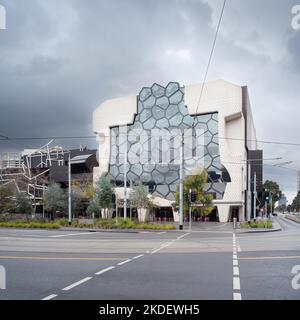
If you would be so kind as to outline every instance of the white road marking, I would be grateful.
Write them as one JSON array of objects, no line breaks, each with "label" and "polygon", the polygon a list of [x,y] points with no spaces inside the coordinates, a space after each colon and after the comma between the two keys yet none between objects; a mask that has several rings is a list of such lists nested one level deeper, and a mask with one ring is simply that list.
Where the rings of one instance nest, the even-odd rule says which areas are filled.
[{"label": "white road marking", "polygon": [[242,251],[240,245],[238,245],[238,252],[241,252]]},{"label": "white road marking", "polygon": [[190,234],[191,233],[187,233],[178,237],[176,238],[179,240],[186,236]]},{"label": "white road marking", "polygon": [[238,277],[233,277],[233,290],[240,290],[240,278]]},{"label": "white road marking", "polygon": [[242,300],[241,293],[238,293],[234,292],[233,295],[233,300]]},{"label": "white road marking", "polygon": [[238,263],[237,251],[240,251],[240,246],[238,241],[236,238],[235,234],[233,234],[233,300],[242,300],[241,292],[237,292],[235,291],[240,291],[240,274],[239,270]]},{"label": "white road marking", "polygon": [[68,291],[73,288],[92,279],[94,277],[87,277],[83,279],[64,288],[61,290],[65,291]]},{"label": "white road marking", "polygon": [[160,246],[160,247],[165,246],[171,244],[168,242],[164,242],[166,243],[162,243]]},{"label": "white road marking", "polygon": [[136,256],[131,259],[137,259],[144,256],[144,254],[142,254],[137,256]]},{"label": "white road marking", "polygon": [[92,232],[87,232],[83,233],[76,233],[70,234],[56,235],[48,236],[48,238],[58,238],[62,237],[75,236],[80,235],[95,234]]},{"label": "white road marking", "polygon": [[109,266],[111,267],[108,267],[95,273],[95,275],[100,275],[115,268],[114,266]]},{"label": "white road marking", "polygon": [[159,232],[156,234],[165,234],[167,232]]},{"label": "white road marking", "polygon": [[44,301],[53,299],[58,296],[57,294],[54,294],[50,295],[40,300],[46,300]]},{"label": "white road marking", "polygon": [[235,276],[239,276],[239,268],[237,267],[233,267],[233,275]]},{"label": "white road marking", "polygon": [[117,264],[118,266],[119,264],[119,266],[127,263],[133,260],[131,259],[127,259],[129,260],[126,260]]}]

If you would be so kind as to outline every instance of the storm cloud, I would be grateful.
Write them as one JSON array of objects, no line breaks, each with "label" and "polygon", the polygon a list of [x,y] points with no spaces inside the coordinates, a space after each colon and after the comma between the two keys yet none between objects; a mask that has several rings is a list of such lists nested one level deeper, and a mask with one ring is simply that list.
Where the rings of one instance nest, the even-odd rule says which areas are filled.
[{"label": "storm cloud", "polygon": [[[148,1],[134,0],[91,0],[87,1],[75,0],[0,0],[7,13],[7,30],[0,30],[0,134],[12,137],[22,137],[92,135],[92,111],[105,99],[138,93],[143,86],[148,86],[155,82],[165,84],[170,81],[177,81],[184,85],[202,81],[222,4],[222,0],[152,0]],[[229,0],[227,4],[209,74],[207,80],[224,79],[240,85],[248,85],[258,139],[276,141],[299,142],[300,96],[299,84],[300,80],[300,31],[293,30],[291,26],[293,1],[249,0]],[[296,170],[300,170],[300,147],[260,144],[264,151],[265,158],[282,157],[282,162],[293,161],[288,167],[293,170],[280,169],[266,165],[265,178],[277,180],[291,201],[296,192]],[[46,141],[23,141],[16,144],[1,141],[1,152],[14,149],[19,150],[25,145],[35,147]],[[66,147],[79,146],[79,141],[62,141]],[[95,140],[80,141],[91,147],[96,146]],[[277,162],[267,161],[271,165]]]}]

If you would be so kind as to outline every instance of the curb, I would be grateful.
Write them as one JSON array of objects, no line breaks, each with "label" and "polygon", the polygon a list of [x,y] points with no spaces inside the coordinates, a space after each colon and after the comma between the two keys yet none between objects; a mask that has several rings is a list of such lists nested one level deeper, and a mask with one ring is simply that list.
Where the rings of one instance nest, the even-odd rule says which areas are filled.
[{"label": "curb", "polygon": [[273,232],[282,231],[282,229],[278,222],[274,221],[272,222],[274,223],[272,224],[277,225],[277,227],[270,229],[255,229],[249,230],[245,229],[245,231],[241,231],[243,229],[238,229],[239,231],[238,233],[256,233]]},{"label": "curb", "polygon": [[296,223],[300,224],[300,221],[298,221],[293,219],[289,216],[285,216],[284,218],[290,221],[292,221]]},{"label": "curb", "polygon": [[160,229],[162,230],[141,229],[97,229],[81,228],[63,227],[59,229],[56,230],[65,231],[73,231],[82,232],[80,231],[92,232],[96,233],[97,232],[119,233],[132,233],[134,234],[142,232],[152,233],[167,232],[179,231],[175,229],[173,230],[166,230]]}]

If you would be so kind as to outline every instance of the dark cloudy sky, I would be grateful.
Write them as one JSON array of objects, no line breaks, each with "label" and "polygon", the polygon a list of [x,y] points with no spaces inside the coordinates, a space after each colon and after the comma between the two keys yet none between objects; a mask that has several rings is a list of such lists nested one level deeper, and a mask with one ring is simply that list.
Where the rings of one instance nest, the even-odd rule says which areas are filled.
[{"label": "dark cloudy sky", "polygon": [[[198,83],[202,81],[217,22],[222,4],[222,0],[44,0],[0,0],[7,12],[7,29],[0,32],[0,133],[10,137],[23,136],[92,135],[92,111],[105,99],[119,96],[137,94],[142,87],[156,82],[164,84],[170,81],[178,81],[182,84]],[[291,10],[296,0],[228,0],[215,52],[207,80],[224,79],[240,85],[248,84],[258,139],[275,141],[300,142],[300,31],[293,30],[291,26],[292,15]],[[283,157],[283,161],[293,161],[288,170],[265,166],[265,177],[279,182],[281,187],[291,200],[296,192],[296,170],[300,170],[300,147],[292,147],[260,144],[265,153],[265,157]],[[43,142],[26,141],[19,144],[0,142],[1,151],[22,149],[21,145],[35,147]],[[65,147],[74,147],[80,143],[68,142],[64,141]],[[96,145],[93,140],[81,141],[91,147]]]}]

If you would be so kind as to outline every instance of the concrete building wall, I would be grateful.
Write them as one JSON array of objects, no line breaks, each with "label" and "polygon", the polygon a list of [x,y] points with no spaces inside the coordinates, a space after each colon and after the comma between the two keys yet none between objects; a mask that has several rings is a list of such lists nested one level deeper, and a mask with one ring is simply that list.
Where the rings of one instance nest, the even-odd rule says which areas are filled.
[{"label": "concrete building wall", "polygon": [[[248,147],[252,149],[256,149],[256,135],[248,96],[243,95],[243,87],[233,84],[223,80],[217,80],[205,84],[201,101],[199,107],[198,104],[202,84],[184,86],[184,101],[191,116],[192,115],[218,112],[218,128],[220,159],[222,164],[227,170],[231,178],[231,182],[227,183],[223,199],[214,201],[218,211],[220,221],[224,222],[230,219],[232,208],[237,209],[240,220],[244,218],[245,191],[247,187],[247,148],[245,145],[246,133],[249,132],[248,141]],[[99,144],[99,148],[98,157],[99,167],[94,169],[94,177],[95,179],[103,173],[107,173],[109,169],[110,149],[110,127],[115,126],[132,124],[137,110],[137,96],[107,100],[96,109],[93,115],[93,129],[97,137]],[[247,98],[247,112],[248,122],[245,118],[245,110],[243,110],[243,99]]]}]

